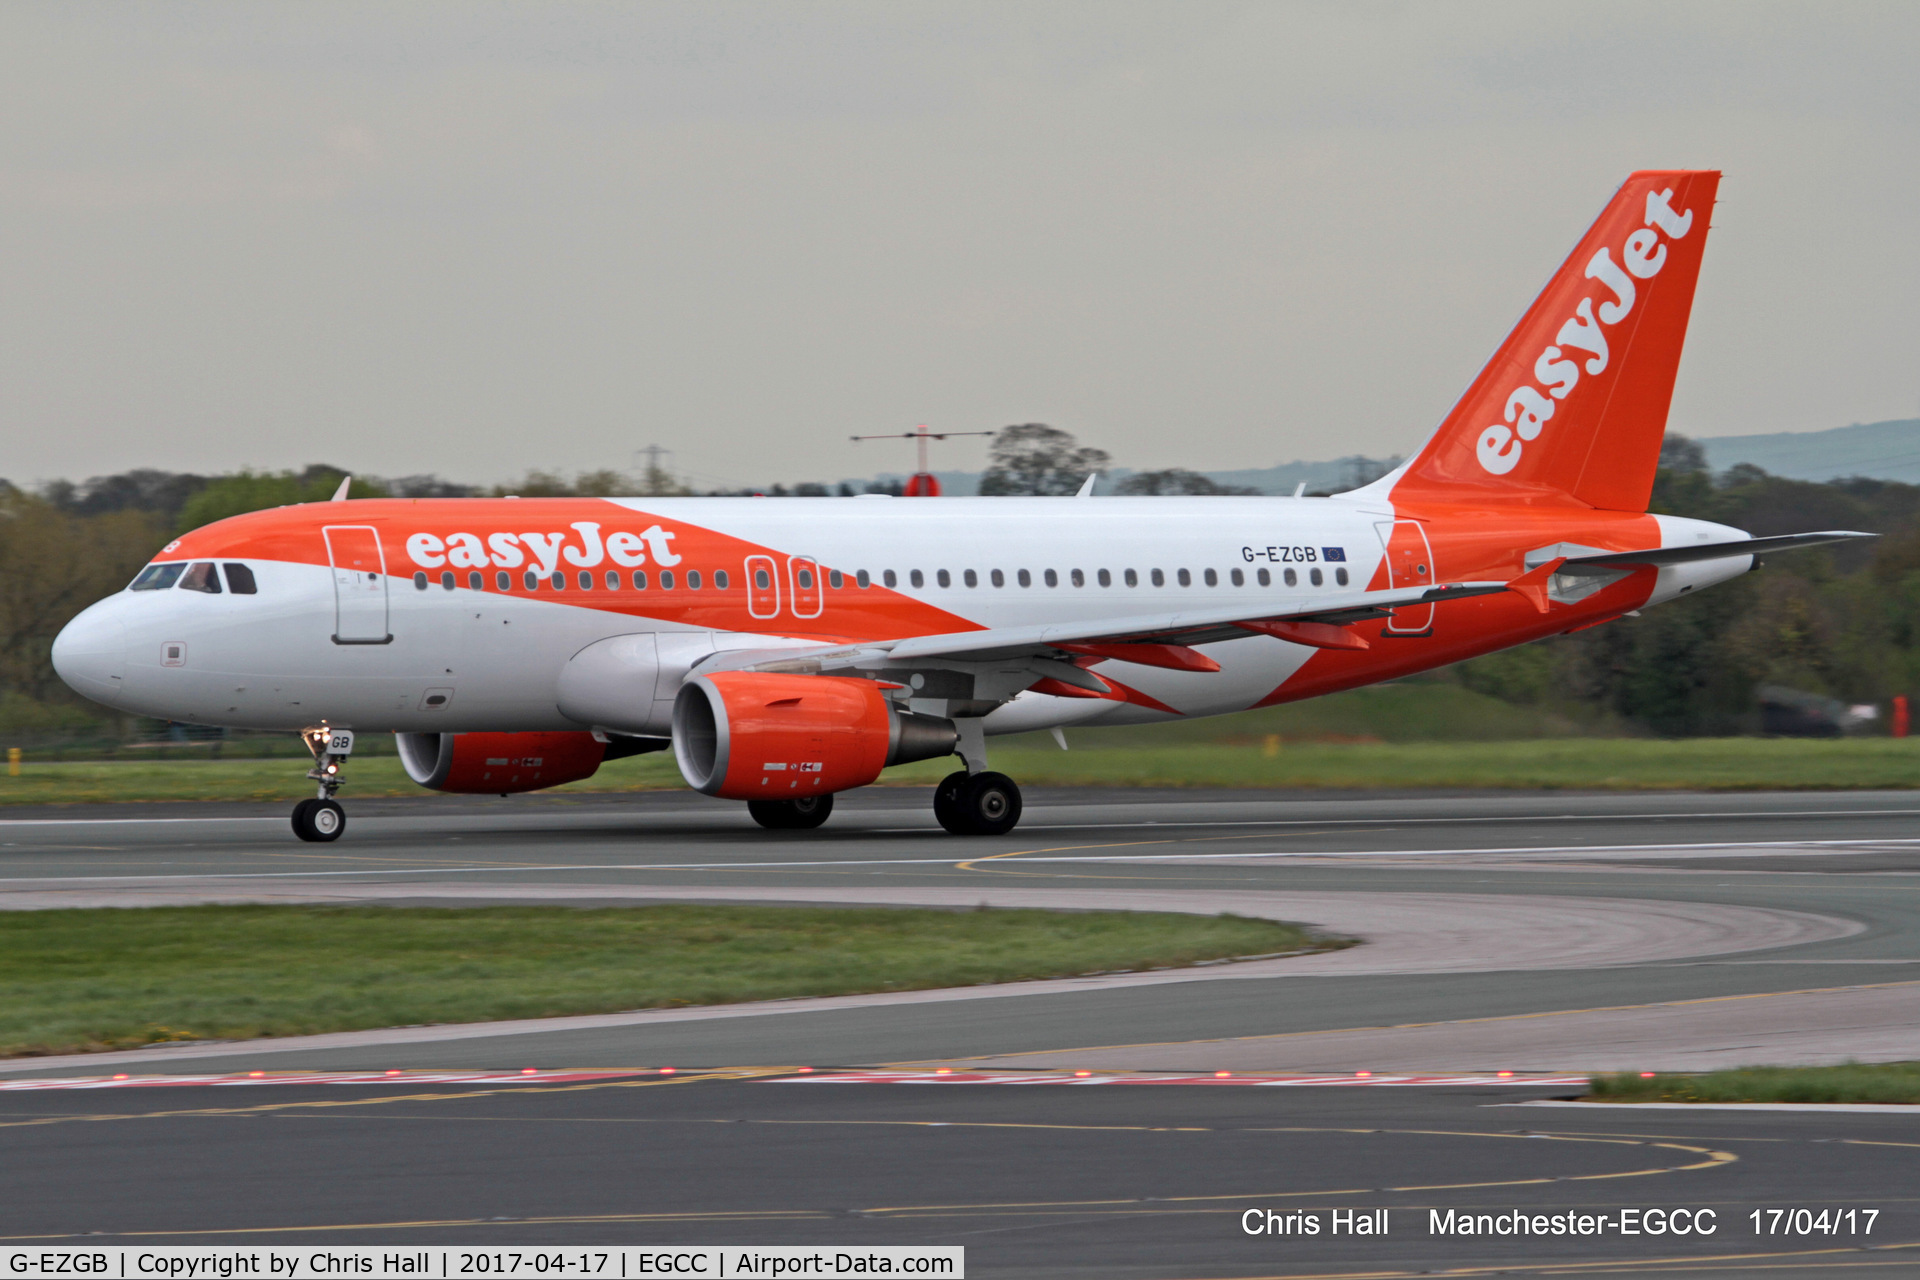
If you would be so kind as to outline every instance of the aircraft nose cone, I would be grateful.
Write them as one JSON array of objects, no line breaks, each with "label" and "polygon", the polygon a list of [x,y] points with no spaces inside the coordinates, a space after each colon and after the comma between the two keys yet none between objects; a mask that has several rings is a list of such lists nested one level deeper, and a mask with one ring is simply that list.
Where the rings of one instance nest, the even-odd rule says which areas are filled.
[{"label": "aircraft nose cone", "polygon": [[119,691],[123,672],[126,643],[125,628],[110,600],[93,605],[70,621],[56,637],[52,646],[51,657],[55,671],[71,689],[94,700],[107,701]]}]

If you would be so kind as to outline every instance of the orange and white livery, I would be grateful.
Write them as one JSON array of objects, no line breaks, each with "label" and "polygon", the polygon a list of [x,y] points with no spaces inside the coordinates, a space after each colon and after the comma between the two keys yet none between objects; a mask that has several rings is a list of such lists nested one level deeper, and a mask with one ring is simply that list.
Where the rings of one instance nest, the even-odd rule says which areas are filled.
[{"label": "orange and white livery", "polygon": [[1074,498],[794,501],[719,499],[473,499],[340,501],[264,511],[217,522],[170,543],[126,590],[85,610],[55,642],[59,674],[85,696],[130,712],[204,724],[305,732],[319,792],[294,814],[302,837],[331,840],[345,827],[334,793],[355,733],[395,732],[410,776],[440,790],[494,793],[534,789],[590,775],[605,758],[670,747],[691,786],[749,806],[767,827],[816,826],[836,792],[870,783],[890,764],[954,754],[964,763],[935,792],[941,824],[958,833],[1004,833],[1019,820],[1018,786],[987,768],[986,738],[1008,732],[1222,714],[1366,685],[1603,622],[1747,572],[1758,552],[1861,536],[1841,531],[1752,540],[1739,529],[1646,512],[1719,174],[1638,172],[1626,182],[1423,449],[1381,481],[1332,498]]}]

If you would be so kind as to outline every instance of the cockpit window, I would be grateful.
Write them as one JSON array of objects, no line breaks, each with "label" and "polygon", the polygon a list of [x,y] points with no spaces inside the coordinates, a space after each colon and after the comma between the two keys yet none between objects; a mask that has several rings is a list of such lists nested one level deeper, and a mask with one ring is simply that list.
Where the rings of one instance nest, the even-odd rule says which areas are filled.
[{"label": "cockpit window", "polygon": [[181,589],[198,591],[210,594],[219,594],[222,590],[215,565],[211,562],[196,562],[189,567],[178,584]]},{"label": "cockpit window", "polygon": [[257,594],[257,589],[255,576],[249,565],[228,562],[223,565],[229,590],[235,594]]},{"label": "cockpit window", "polygon": [[165,590],[171,588],[179,578],[186,566],[180,563],[156,563],[145,566],[129,586],[128,590],[137,591]]}]

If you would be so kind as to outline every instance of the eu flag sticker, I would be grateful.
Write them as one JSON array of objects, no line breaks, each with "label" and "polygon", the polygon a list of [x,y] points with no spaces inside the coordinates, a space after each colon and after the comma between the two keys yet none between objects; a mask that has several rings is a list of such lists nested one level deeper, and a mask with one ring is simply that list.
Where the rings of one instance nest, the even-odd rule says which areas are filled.
[{"label": "eu flag sticker", "polygon": [[1333,562],[1344,562],[1346,559],[1344,547],[1322,547],[1322,557],[1324,561]]}]

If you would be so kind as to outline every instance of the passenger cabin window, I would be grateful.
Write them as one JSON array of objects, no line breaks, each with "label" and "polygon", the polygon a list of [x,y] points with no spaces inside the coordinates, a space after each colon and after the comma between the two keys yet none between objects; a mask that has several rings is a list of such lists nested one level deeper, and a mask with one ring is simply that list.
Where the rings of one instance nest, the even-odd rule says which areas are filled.
[{"label": "passenger cabin window", "polygon": [[1286,586],[1292,587],[1298,585],[1298,576],[1295,569],[1289,568],[1284,571],[1284,581]]},{"label": "passenger cabin window", "polygon": [[1097,579],[1100,586],[1109,588],[1112,584],[1112,577],[1111,572],[1107,569],[1103,568],[1097,571]]},{"label": "passenger cabin window", "polygon": [[605,576],[606,590],[617,591],[621,588],[622,582],[620,574],[616,571],[606,571]]},{"label": "passenger cabin window", "polygon": [[127,589],[134,591],[163,590],[172,588],[185,569],[185,565],[178,563],[150,564],[143,568]]},{"label": "passenger cabin window", "polygon": [[483,591],[484,581],[483,574],[476,569],[468,573],[468,588],[473,591]]},{"label": "passenger cabin window", "polygon": [[976,571],[972,569],[964,570],[963,579],[965,585],[970,588],[976,588],[978,585],[978,576]]},{"label": "passenger cabin window", "polygon": [[442,572],[440,581],[444,590],[451,591],[456,590],[456,581],[455,574],[450,570]]},{"label": "passenger cabin window", "polygon": [[501,570],[496,573],[496,589],[503,592],[510,590],[511,584],[511,576],[508,572]]},{"label": "passenger cabin window", "polygon": [[662,570],[659,575],[660,588],[663,590],[670,590],[674,589],[675,583],[675,576],[673,572],[669,570]]},{"label": "passenger cabin window", "polygon": [[564,572],[556,571],[551,574],[550,580],[550,584],[553,590],[558,591],[563,591],[566,587],[566,577]]},{"label": "passenger cabin window", "polygon": [[584,591],[593,589],[594,583],[594,577],[592,573],[587,571],[581,571],[577,574],[578,588]]},{"label": "passenger cabin window", "polygon": [[[698,590],[703,587],[701,571],[687,571],[686,577],[688,590]],[[810,575],[803,571],[801,577],[803,586],[811,586]]]},{"label": "passenger cabin window", "polygon": [[648,587],[648,575],[644,572],[635,572],[633,575],[633,586],[636,591],[645,591]]},{"label": "passenger cabin window", "polygon": [[883,572],[883,585],[887,588],[893,588],[897,586],[898,579],[895,571],[888,569]]},{"label": "passenger cabin window", "polygon": [[[829,570],[828,582],[831,589],[837,590],[843,588],[845,579],[842,572],[838,570]],[[726,586],[724,573],[716,573],[716,585],[722,588]]]},{"label": "passenger cabin window", "polygon": [[1316,586],[1320,586],[1324,584],[1324,576],[1322,570],[1318,568],[1315,568],[1310,571],[1310,580],[1312,585]]},{"label": "passenger cabin window", "polygon": [[[716,570],[714,574],[714,585],[717,590],[728,590],[730,580],[727,570]],[[841,585],[839,573],[835,573],[833,585],[837,587]]]},{"label": "passenger cabin window", "polygon": [[942,569],[937,571],[936,578],[938,585],[943,588],[947,588],[951,586],[951,576],[948,570]]},{"label": "passenger cabin window", "polygon": [[[920,588],[924,586],[924,575],[920,569],[910,570],[909,579],[910,585],[915,588]],[[889,580],[892,576],[891,571],[889,571]]]},{"label": "passenger cabin window", "polygon": [[1335,579],[1337,584],[1341,586],[1345,586],[1349,584],[1349,574],[1346,568],[1342,567],[1335,570]]},{"label": "passenger cabin window", "polygon": [[538,575],[535,571],[529,570],[524,575],[524,585],[526,590],[533,591],[537,589],[539,579]]},{"label": "passenger cabin window", "polygon": [[1263,567],[1257,570],[1257,581],[1260,586],[1267,586],[1271,585],[1271,574],[1269,570]]},{"label": "passenger cabin window", "polygon": [[1073,586],[1078,587],[1085,587],[1085,575],[1083,570],[1076,568],[1070,571],[1070,579]]},{"label": "passenger cabin window", "polygon": [[1018,571],[1017,576],[1018,585],[1024,588],[1029,588],[1032,584],[1032,578],[1029,570],[1023,568]]},{"label": "passenger cabin window", "polygon": [[1163,570],[1156,568],[1151,571],[1151,584],[1156,587],[1161,587],[1165,585],[1165,575]]},{"label": "passenger cabin window", "polygon": [[1230,577],[1232,584],[1237,587],[1245,585],[1245,576],[1241,569],[1236,568],[1230,571]]},{"label": "passenger cabin window", "polygon": [[[815,581],[812,569],[802,565],[798,569],[796,574],[798,585],[801,589],[810,590],[814,587]],[[689,573],[689,585],[698,588],[697,573]],[[942,585],[946,585],[943,579]]]},{"label": "passenger cabin window", "polygon": [[1125,584],[1130,587],[1137,587],[1139,584],[1138,572],[1134,569],[1130,568],[1125,570],[1124,577]]},{"label": "passenger cabin window", "polygon": [[255,575],[248,565],[230,562],[223,565],[229,591],[234,594],[257,594],[257,589]]},{"label": "passenger cabin window", "polygon": [[1183,587],[1187,587],[1192,585],[1191,573],[1188,569],[1182,568],[1177,571],[1177,580],[1179,585]]},{"label": "passenger cabin window", "polygon": [[990,572],[990,580],[992,585],[997,588],[1004,587],[1005,583],[1005,578],[1004,574],[1001,570],[996,568]]},{"label": "passenger cabin window", "polygon": [[413,583],[416,589],[420,591],[425,591],[428,587],[428,579],[425,571],[416,571],[413,576]]},{"label": "passenger cabin window", "polygon": [[1204,579],[1205,585],[1212,587],[1217,586],[1219,581],[1217,571],[1211,568],[1204,570]]},{"label": "passenger cabin window", "polygon": [[862,569],[856,572],[855,579],[856,585],[859,589],[864,590],[868,589],[871,584],[871,579],[867,570]]},{"label": "passenger cabin window", "polygon": [[1044,573],[1044,581],[1046,586],[1051,587],[1057,587],[1059,582],[1057,571],[1048,568]]},{"label": "passenger cabin window", "polygon": [[211,562],[197,562],[192,564],[181,578],[179,584],[181,589],[192,590],[210,594],[219,594],[222,590],[215,565]]},{"label": "passenger cabin window", "polygon": [[754,570],[753,580],[755,588],[762,591],[770,589],[770,574],[763,568]]}]

